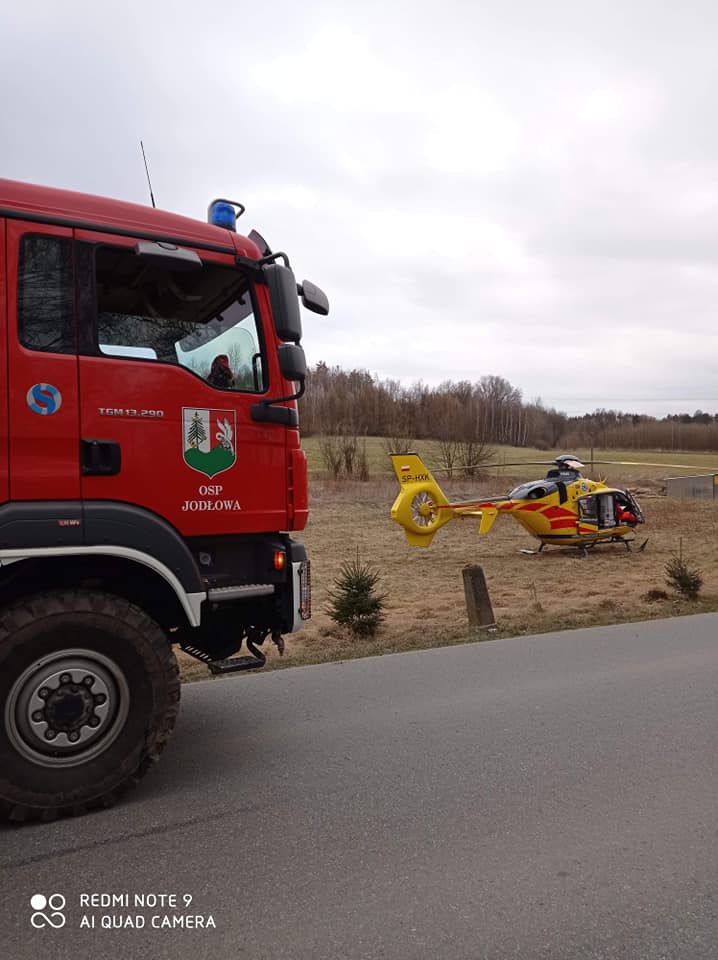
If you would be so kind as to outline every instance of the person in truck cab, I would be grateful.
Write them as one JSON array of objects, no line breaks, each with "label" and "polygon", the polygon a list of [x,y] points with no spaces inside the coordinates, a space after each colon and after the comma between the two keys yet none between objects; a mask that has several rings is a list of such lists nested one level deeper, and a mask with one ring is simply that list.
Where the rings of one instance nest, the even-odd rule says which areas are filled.
[{"label": "person in truck cab", "polygon": [[234,378],[227,355],[223,354],[217,356],[213,361],[209,375],[207,379],[209,384],[217,388],[224,389],[231,389],[234,385]]}]

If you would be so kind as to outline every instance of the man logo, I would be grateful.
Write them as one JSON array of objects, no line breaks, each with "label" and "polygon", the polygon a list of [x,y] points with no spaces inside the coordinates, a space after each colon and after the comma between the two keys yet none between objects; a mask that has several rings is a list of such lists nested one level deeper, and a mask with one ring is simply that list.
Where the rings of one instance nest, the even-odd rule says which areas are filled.
[{"label": "man logo", "polygon": [[39,383],[32,386],[28,391],[26,395],[26,401],[31,410],[37,414],[42,415],[51,415],[55,413],[60,409],[62,402],[62,396],[59,390],[51,384],[43,383]]},{"label": "man logo", "polygon": [[[34,928],[41,929],[47,926],[59,929],[65,925],[66,918],[63,912],[66,902],[65,898],[60,894],[54,894],[47,898],[41,894],[32,895],[30,903],[34,912],[31,917],[31,923]],[[47,907],[52,912],[48,914],[43,912]]]}]

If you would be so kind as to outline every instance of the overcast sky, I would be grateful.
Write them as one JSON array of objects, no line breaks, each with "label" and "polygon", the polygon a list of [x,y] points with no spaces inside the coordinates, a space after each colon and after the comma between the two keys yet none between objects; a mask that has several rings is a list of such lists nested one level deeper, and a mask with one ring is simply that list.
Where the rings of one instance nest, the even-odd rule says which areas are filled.
[{"label": "overcast sky", "polygon": [[707,0],[590,3],[525,0],[410,2],[275,0],[270,4],[232,0],[23,1],[0,9],[1,176],[144,202],[149,200],[138,140],[144,139],[158,206],[203,219],[209,198],[226,195],[247,205],[240,229],[258,228],[273,248],[288,251],[297,275],[315,280],[330,295],[331,316],[304,315],[307,360],[367,369],[382,378],[436,383],[493,374],[507,378],[524,396],[575,414],[601,406],[658,414],[700,409],[718,412],[718,55],[718,5]]}]

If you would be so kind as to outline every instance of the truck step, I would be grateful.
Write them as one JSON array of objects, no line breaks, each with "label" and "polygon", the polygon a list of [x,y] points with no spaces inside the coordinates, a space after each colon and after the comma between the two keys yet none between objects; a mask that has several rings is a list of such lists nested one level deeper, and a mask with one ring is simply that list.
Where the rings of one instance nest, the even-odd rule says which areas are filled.
[{"label": "truck step", "polygon": [[206,664],[212,674],[223,674],[241,671],[261,668],[265,663],[265,659],[262,655],[261,659],[254,656],[241,656],[221,660],[211,661]]},{"label": "truck step", "polygon": [[273,594],[275,591],[275,584],[245,584],[243,585],[233,585],[222,587],[210,588],[207,593],[208,599],[212,602],[220,602]]}]

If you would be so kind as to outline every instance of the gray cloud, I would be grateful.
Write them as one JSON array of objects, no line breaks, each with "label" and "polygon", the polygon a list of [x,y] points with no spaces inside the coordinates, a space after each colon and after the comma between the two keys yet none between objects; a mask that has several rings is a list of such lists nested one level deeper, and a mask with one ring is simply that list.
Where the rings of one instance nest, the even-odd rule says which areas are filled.
[{"label": "gray cloud", "polygon": [[306,348],[310,360],[366,367],[380,376],[430,382],[498,374],[532,397],[574,412],[601,405],[660,413],[699,407],[718,410],[714,318],[718,278],[718,129],[713,122],[718,73],[714,51],[718,13],[712,4],[604,3],[599,9],[573,3],[398,3],[253,5],[225,2],[29,3],[0,14],[4,53],[0,63],[2,175],[147,202],[138,140],[144,138],[159,205],[201,218],[211,196],[227,194],[247,204],[246,231],[255,225],[275,247],[288,250],[296,269],[326,287],[334,307],[330,318],[306,318]]}]

